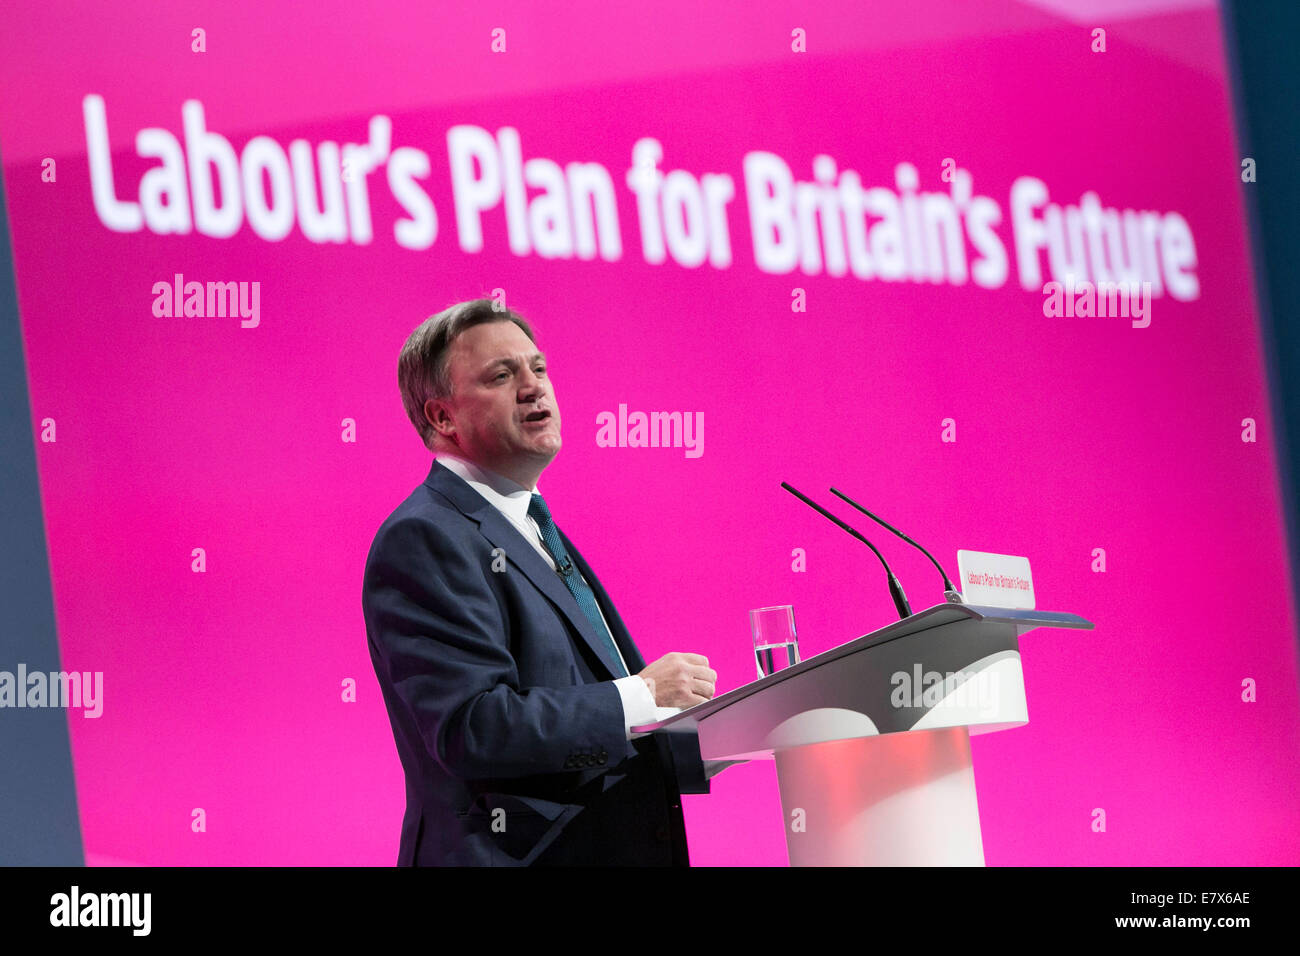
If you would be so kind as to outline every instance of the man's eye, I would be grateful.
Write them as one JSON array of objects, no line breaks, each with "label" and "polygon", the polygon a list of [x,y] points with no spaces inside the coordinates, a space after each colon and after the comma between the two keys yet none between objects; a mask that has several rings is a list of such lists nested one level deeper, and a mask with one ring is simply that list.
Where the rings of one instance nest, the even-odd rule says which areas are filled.
[{"label": "man's eye", "polygon": [[546,366],[541,366],[536,369],[536,374],[545,374],[546,370]]},{"label": "man's eye", "polygon": [[508,377],[508,373],[502,372],[497,374],[493,380],[498,381]]}]

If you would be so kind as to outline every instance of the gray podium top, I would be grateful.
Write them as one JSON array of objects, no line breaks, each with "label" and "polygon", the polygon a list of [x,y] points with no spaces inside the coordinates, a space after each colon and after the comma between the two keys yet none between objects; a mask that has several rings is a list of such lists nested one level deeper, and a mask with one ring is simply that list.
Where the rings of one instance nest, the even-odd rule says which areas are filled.
[{"label": "gray podium top", "polygon": [[[960,604],[940,604],[656,722],[635,726],[633,732],[699,732],[704,759],[770,757],[774,749],[833,739],[962,725],[978,733],[1022,725],[1028,721],[1019,666],[1018,636],[1039,627],[1092,629],[1093,623],[1072,613],[1011,609]],[[981,700],[981,710],[951,706],[964,682],[971,693],[978,677],[992,678],[999,699],[994,707]],[[919,685],[924,673],[929,688],[923,701],[920,686],[901,692],[914,672]],[[934,686],[946,674],[949,682]]]}]

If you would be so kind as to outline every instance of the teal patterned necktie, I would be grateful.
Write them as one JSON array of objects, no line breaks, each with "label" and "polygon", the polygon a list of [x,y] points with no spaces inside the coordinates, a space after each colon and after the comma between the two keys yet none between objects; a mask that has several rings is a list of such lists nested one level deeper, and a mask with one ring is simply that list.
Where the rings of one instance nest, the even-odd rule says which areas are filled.
[{"label": "teal patterned necktie", "polygon": [[618,676],[629,676],[620,663],[621,658],[611,635],[600,613],[593,591],[578,572],[567,553],[545,501],[540,494],[532,493],[528,513],[537,523],[545,545],[565,583],[577,603],[608,650]]}]

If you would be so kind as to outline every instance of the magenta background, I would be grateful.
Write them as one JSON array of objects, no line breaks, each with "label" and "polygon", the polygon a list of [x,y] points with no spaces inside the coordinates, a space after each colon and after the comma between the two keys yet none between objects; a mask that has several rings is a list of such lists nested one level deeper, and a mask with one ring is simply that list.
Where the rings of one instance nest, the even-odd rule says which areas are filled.
[{"label": "magenta background", "polygon": [[[1088,616],[1095,632],[1036,631],[1021,642],[1031,724],[973,740],[986,858],[990,864],[1280,864],[1300,861],[1300,702],[1280,503],[1217,12],[1202,2],[1145,3],[1121,19],[1114,6],[920,0],[893,9],[855,4],[628,7],[478,4],[460,13],[398,3],[373,12],[349,3],[260,3],[252,14],[182,5],[41,3],[0,35],[0,128],[34,419],[56,418],[59,442],[37,446],[63,667],[106,672],[104,717],[69,716],[87,861],[157,864],[392,864],[404,800],[401,769],[366,649],[359,585],[376,526],[425,477],[430,459],[402,412],[395,381],[396,352],[413,326],[444,305],[501,286],[540,332],[563,412],[565,448],[540,481],[556,517],[599,574],[648,660],[675,649],[707,653],[725,690],[752,679],[746,610],[793,602],[807,656],[890,622],[893,608],[870,555],[779,490],[783,479],[822,501],[835,483],[929,544],[954,574],[958,547],[1029,555],[1040,607]],[[181,132],[181,101],[200,98],[210,127],[241,147],[252,135],[361,142],[373,112],[393,117],[393,144],[429,152],[441,232],[432,249],[411,253],[391,239],[397,208],[381,185],[371,190],[376,239],[369,247],[312,245],[295,229],[285,241],[112,234],[97,221],[90,199],[80,103],[87,92],[105,95],[119,196],[132,196],[145,165],[133,156],[134,133],[147,125]],[[822,151],[872,185],[892,185],[895,162],[916,163],[924,190],[940,189],[939,162],[951,155],[1000,206],[1011,275],[1000,290],[759,273],[753,266],[740,161],[756,148],[778,153],[803,180]],[[1050,320],[1017,282],[1008,193],[1016,175],[1041,177],[1058,203],[1094,188],[1106,205],[1182,212],[1196,236],[1200,300],[1159,299],[1145,331],[1118,320]],[[525,157],[604,162],[618,189],[625,257],[618,264],[511,257],[501,215],[488,216],[483,254],[459,253],[445,162],[445,130],[458,122],[520,129]],[[639,136],[664,142],[664,168],[733,174],[731,269],[645,265],[623,173]],[[694,864],[783,864],[786,860],[773,764],[733,767],[685,803]],[[199,280],[261,280],[262,326],[246,331],[233,319],[155,320],[150,286],[178,272]],[[596,448],[596,414],[629,408],[704,412],[704,451]],[[941,599],[931,566],[896,542],[883,542],[918,610]],[[509,55],[486,52],[492,27],[508,29]],[[788,52],[794,25],[809,30],[809,55]],[[192,26],[208,29],[209,54],[189,53]],[[1108,53],[1088,52],[1093,25],[1108,27]],[[809,313],[789,312],[791,287],[808,289]],[[58,159],[58,184],[39,182],[43,156]],[[1245,416],[1260,422],[1259,444],[1239,441]],[[339,442],[342,418],[358,420],[358,444]],[[939,442],[940,420],[957,419],[958,443]],[[208,550],[207,574],[188,570],[194,546]],[[808,549],[808,573],[790,572],[793,547]],[[1092,548],[1106,548],[1108,573],[1090,572]],[[191,808],[207,810],[207,833],[190,832]],[[339,701],[345,677],[358,680],[359,702]],[[1258,703],[1239,701],[1245,677],[1259,682]],[[1107,810],[1107,833],[1090,831],[1092,808]]]}]

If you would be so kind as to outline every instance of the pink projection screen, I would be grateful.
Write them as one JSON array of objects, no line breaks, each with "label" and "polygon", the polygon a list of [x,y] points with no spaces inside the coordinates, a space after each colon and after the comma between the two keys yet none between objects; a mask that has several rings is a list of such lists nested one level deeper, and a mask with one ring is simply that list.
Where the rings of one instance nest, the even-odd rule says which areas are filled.
[{"label": "pink projection screen", "polygon": [[[972,739],[986,861],[991,865],[1282,864],[1300,860],[1300,779],[1295,620],[1222,28],[1214,3],[917,0],[904,4],[565,4],[561,15],[528,4],[258,3],[255,10],[128,3],[91,7],[59,1],[9,21],[0,42],[0,136],[62,667],[103,674],[101,708],[67,715],[86,855],[90,864],[393,864],[404,803],[403,776],[368,652],[359,596],[366,554],[379,523],[425,478],[431,459],[402,410],[395,375],[399,347],[421,320],[458,300],[495,294],[534,323],[564,415],[563,449],[540,481],[555,517],[599,574],[648,661],[675,649],[707,654],[724,691],[754,679],[748,609],[794,604],[805,658],[897,618],[871,553],[780,490],[785,480],[828,505],[835,484],[920,540],[955,574],[958,548],[1028,556],[1039,608],[1082,614],[1096,630],[1039,629],[1021,640],[1030,723]],[[785,865],[775,765],[757,761],[728,769],[683,803],[693,865]],[[879,533],[916,610],[942,602],[941,581],[924,556]],[[681,412],[681,440],[644,447],[634,422],[649,412]],[[1134,294],[1093,296],[1108,281]]]}]

